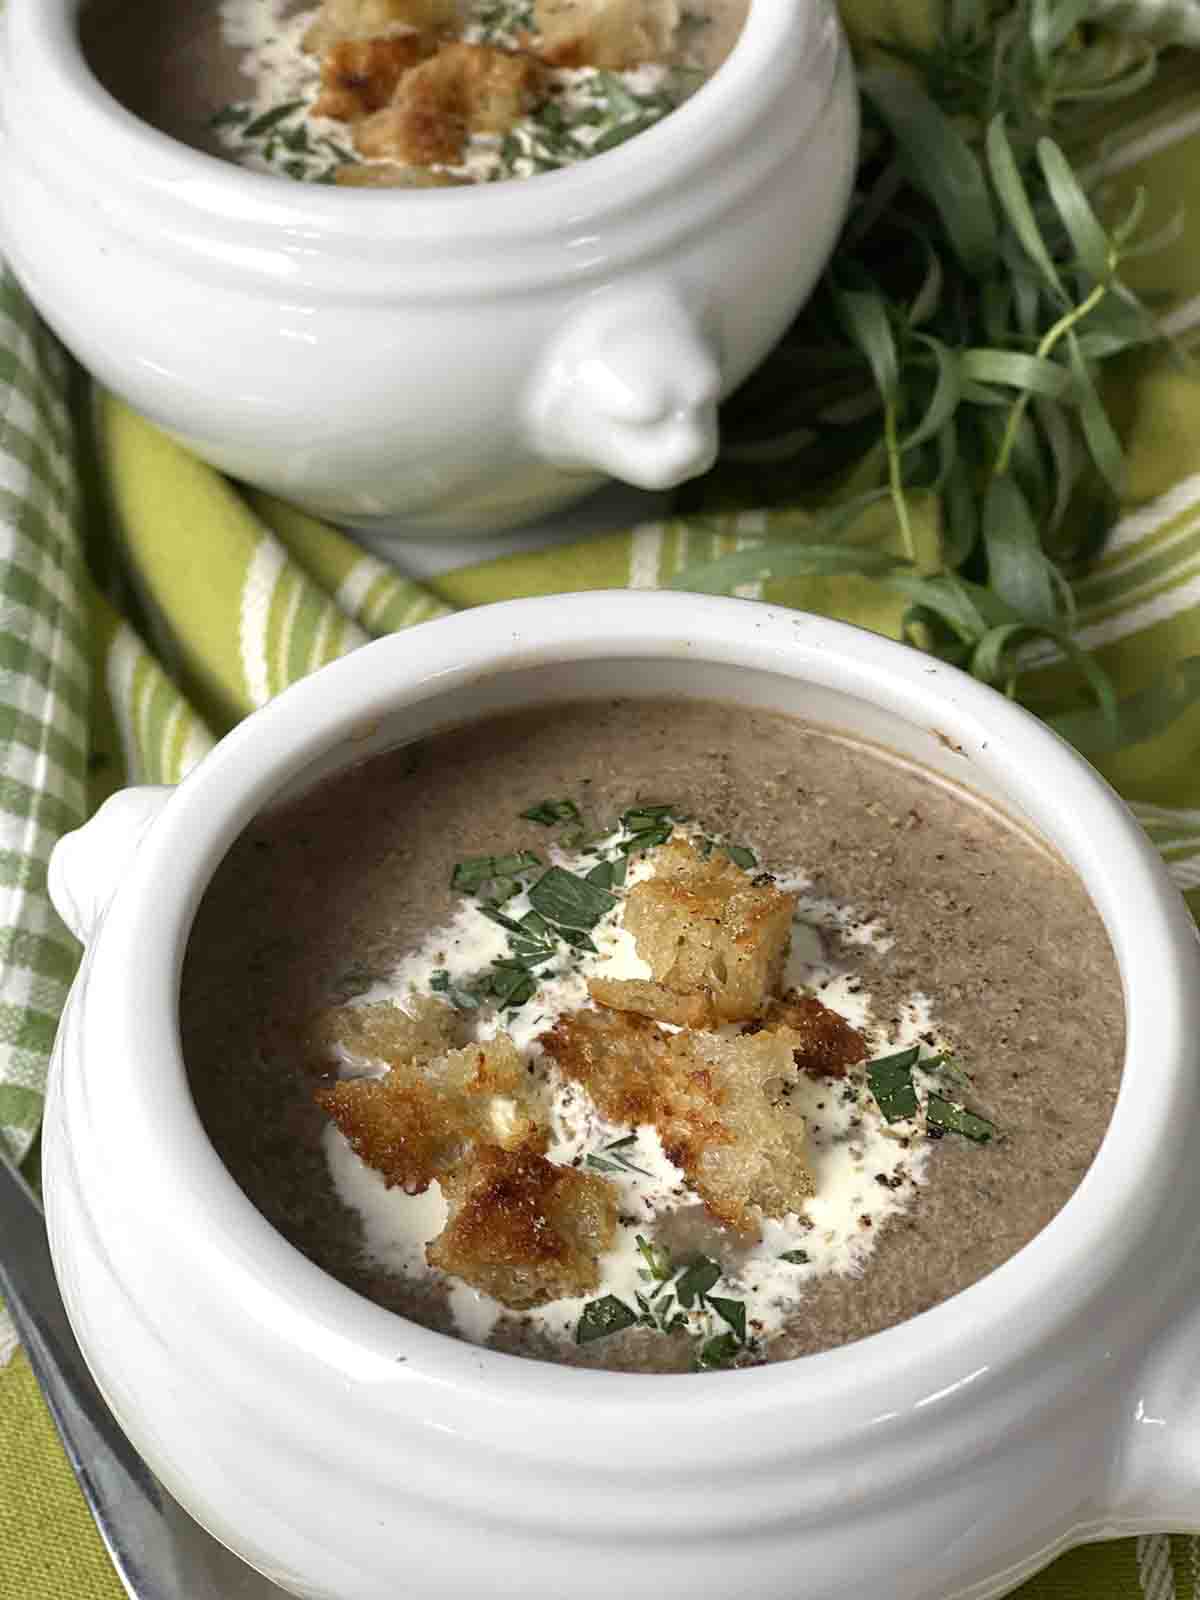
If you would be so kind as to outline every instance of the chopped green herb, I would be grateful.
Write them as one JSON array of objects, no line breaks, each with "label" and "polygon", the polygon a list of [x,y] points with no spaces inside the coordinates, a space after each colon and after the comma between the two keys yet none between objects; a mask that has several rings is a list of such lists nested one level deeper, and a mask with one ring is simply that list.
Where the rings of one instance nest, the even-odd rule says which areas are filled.
[{"label": "chopped green herb", "polygon": [[510,878],[503,878],[494,881],[491,894],[484,899],[483,903],[485,907],[495,909],[507,903],[521,891],[522,885],[518,880]]},{"label": "chopped green herb", "polygon": [[939,1129],[943,1132],[956,1132],[975,1142],[985,1143],[991,1140],[996,1131],[993,1123],[950,1102],[936,1094],[930,1094],[926,1107],[926,1120],[930,1129]]},{"label": "chopped green herb", "polygon": [[620,855],[610,863],[612,870],[612,889],[624,887],[627,875],[628,861],[626,855]]},{"label": "chopped green herb", "polygon": [[510,944],[513,960],[518,961],[528,967],[533,967],[553,958],[556,952],[552,946],[515,937]]},{"label": "chopped green herb", "polygon": [[970,1088],[971,1080],[969,1075],[954,1056],[948,1052],[919,1060],[918,1064],[923,1071],[942,1074],[966,1089]]},{"label": "chopped green herb", "polygon": [[242,132],[245,139],[255,139],[273,130],[294,113],[304,108],[305,104],[304,100],[294,100],[271,108],[246,125]]},{"label": "chopped green herb", "polygon": [[586,881],[606,891],[612,888],[614,881],[614,863],[606,860],[600,862],[586,873]]},{"label": "chopped green herb", "polygon": [[652,1278],[666,1284],[672,1276],[672,1266],[669,1252],[663,1248],[652,1243],[639,1234],[636,1238],[637,1247],[645,1262]]},{"label": "chopped green herb", "polygon": [[248,121],[251,114],[250,107],[244,104],[232,103],[219,110],[210,120],[210,127],[219,128],[227,126],[240,126]]},{"label": "chopped green herb", "polygon": [[744,870],[752,870],[758,865],[757,858],[754,852],[748,848],[736,845],[724,845],[720,847],[724,854],[736,865]]},{"label": "chopped green herb", "polygon": [[742,1347],[735,1335],[730,1332],[711,1338],[702,1345],[696,1355],[695,1362],[696,1369],[700,1371],[720,1369],[729,1366],[739,1355]]},{"label": "chopped green herb", "polygon": [[588,934],[581,931],[565,928],[558,928],[558,936],[573,949],[589,953],[597,953],[597,947]]},{"label": "chopped green herb", "polygon": [[450,1003],[460,1010],[474,1010],[479,1008],[481,1002],[479,996],[471,990],[453,984],[446,969],[438,969],[431,975],[430,986],[432,991],[445,994]]},{"label": "chopped green herb", "polygon": [[479,908],[482,915],[499,926],[510,932],[521,934],[521,924],[489,905],[483,903]]},{"label": "chopped green herb", "polygon": [[492,964],[493,969],[498,969],[502,971],[515,971],[527,974],[549,957],[543,955],[528,957],[515,952],[507,956],[496,958]]},{"label": "chopped green herb", "polygon": [[702,1300],[721,1277],[721,1269],[718,1263],[706,1257],[699,1257],[686,1267],[677,1280],[675,1287],[680,1304],[686,1309],[691,1309],[698,1300]]},{"label": "chopped green herb", "polygon": [[571,799],[547,800],[520,813],[521,818],[549,827],[562,823],[581,821],[581,815],[578,808]]},{"label": "chopped green herb", "polygon": [[638,1314],[617,1297],[610,1295],[585,1305],[576,1330],[576,1343],[583,1345],[633,1326],[638,1320]]},{"label": "chopped green herb", "polygon": [[491,989],[501,1008],[516,1009],[528,1002],[536,991],[536,983],[530,974],[524,969],[508,970],[499,967],[497,963],[497,969],[491,981]]},{"label": "chopped green herb", "polygon": [[914,1117],[917,1111],[917,1098],[912,1079],[912,1068],[919,1058],[919,1045],[870,1062],[867,1067],[868,1084],[882,1114],[889,1123]]},{"label": "chopped green herb", "polygon": [[617,117],[637,116],[643,108],[643,103],[624,83],[618,75],[606,70],[597,71],[595,82],[597,89],[604,100],[610,115]]},{"label": "chopped green herb", "polygon": [[650,1173],[632,1163],[623,1152],[637,1143],[637,1134],[632,1134],[603,1147],[599,1155],[593,1154],[586,1157],[586,1164],[599,1170],[632,1172],[650,1178]]},{"label": "chopped green herb", "polygon": [[744,1344],[746,1339],[746,1308],[744,1302],[709,1295],[706,1303],[728,1324],[739,1342]]},{"label": "chopped green herb", "polygon": [[529,897],[532,907],[541,915],[561,928],[586,930],[592,928],[618,902],[612,894],[583,878],[560,867],[552,867],[530,888]]},{"label": "chopped green herb", "polygon": [[621,825],[625,832],[636,833],[653,828],[672,816],[674,808],[672,804],[652,804],[633,807],[625,811],[620,818]]},{"label": "chopped green herb", "polygon": [[802,1249],[797,1249],[782,1253],[779,1259],[795,1265],[804,1265],[809,1264],[809,1257],[806,1251]]},{"label": "chopped green herb", "polygon": [[519,878],[542,864],[540,858],[532,852],[525,851],[514,854],[497,856],[487,855],[464,859],[456,864],[451,875],[451,888],[463,894],[474,894],[493,881]]},{"label": "chopped green herb", "polygon": [[673,832],[673,826],[669,821],[636,833],[619,844],[618,849],[625,855],[647,850],[668,842]]}]

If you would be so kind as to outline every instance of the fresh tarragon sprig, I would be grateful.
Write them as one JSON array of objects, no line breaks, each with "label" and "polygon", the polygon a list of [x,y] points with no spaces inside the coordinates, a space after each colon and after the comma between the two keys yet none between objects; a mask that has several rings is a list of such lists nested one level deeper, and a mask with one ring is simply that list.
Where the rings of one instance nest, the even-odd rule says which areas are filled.
[{"label": "fresh tarragon sprig", "polygon": [[[778,349],[725,410],[725,461],[715,489],[757,503],[820,506],[759,545],[681,572],[675,586],[717,592],[762,579],[839,574],[868,575],[905,598],[904,637],[1013,695],[1041,640],[1074,663],[1095,704],[1061,718],[1061,731],[1093,752],[1146,736],[1200,691],[1200,672],[1166,681],[1119,706],[1109,677],[1075,643],[1071,578],[1083,570],[1111,522],[1124,477],[1124,452],[1103,396],[1101,376],[1117,355],[1161,338],[1155,319],[1122,280],[1122,265],[1149,242],[1138,238],[1144,195],[1121,218],[1103,219],[1067,152],[1084,137],[1093,110],[1140,91],[1157,70],[1158,48],[1146,39],[1117,38],[1093,27],[1085,0],[949,0],[937,43],[926,51],[883,45],[860,76],[864,121],[863,153],[849,222],[819,293]],[[899,554],[855,542],[863,517],[890,511]],[[936,505],[935,541],[917,533]],[[679,509],[705,509],[703,485]]]}]

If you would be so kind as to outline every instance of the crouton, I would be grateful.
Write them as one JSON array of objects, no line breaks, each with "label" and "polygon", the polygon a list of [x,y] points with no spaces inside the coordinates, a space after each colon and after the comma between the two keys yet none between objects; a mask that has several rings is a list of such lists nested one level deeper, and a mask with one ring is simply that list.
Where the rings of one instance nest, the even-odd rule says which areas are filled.
[{"label": "crouton", "polygon": [[347,187],[421,190],[445,187],[463,187],[468,181],[444,172],[424,167],[403,166],[392,163],[347,163],[335,169],[334,180],[338,186]]},{"label": "crouton", "polygon": [[428,57],[434,48],[426,35],[410,33],[402,36],[339,41],[323,55],[321,63],[322,92],[312,108],[313,115],[351,122],[357,121],[389,103],[403,74]]},{"label": "crouton", "polygon": [[461,159],[467,136],[467,123],[458,98],[446,95],[422,76],[424,68],[418,68],[407,74],[392,104],[357,123],[354,140],[356,151],[367,159],[383,160],[405,166],[454,165]]},{"label": "crouton", "polygon": [[638,1015],[581,1011],[563,1017],[538,1041],[564,1074],[585,1088],[603,1116],[618,1124],[654,1123],[667,1153],[715,1217],[743,1234],[755,1235],[760,1229],[753,1207],[774,1218],[795,1210],[814,1189],[805,1156],[806,1122],[789,1104],[789,1090],[795,1082],[794,1052],[799,1038],[787,1029],[767,1029],[726,1040],[716,1033],[687,1030],[671,1035]]},{"label": "crouton", "polygon": [[806,1158],[806,1122],[788,1101],[788,1088],[794,1081],[791,1037],[786,1030],[765,1030],[755,1035],[727,1039],[712,1033],[685,1031],[672,1037],[668,1046],[673,1068],[661,1093],[656,1123],[666,1154],[683,1172],[712,1215],[742,1234],[757,1237],[761,1230],[754,1208],[770,1218],[797,1211],[815,1189]]},{"label": "crouton", "polygon": [[432,32],[456,26],[461,20],[461,0],[323,0],[318,14],[306,32],[302,42],[304,50],[310,54],[321,55],[340,41],[372,39],[407,32]]},{"label": "crouton", "polygon": [[545,91],[545,71],[532,55],[455,41],[402,77],[391,104],[358,124],[355,144],[361,155],[411,165],[453,165],[460,159],[469,134],[495,134],[505,132],[532,110]]},{"label": "crouton", "polygon": [[343,1005],[318,1013],[308,1025],[308,1040],[319,1053],[336,1058],[339,1049],[355,1060],[388,1067],[417,1059],[430,1059],[466,1042],[466,1036],[460,1013],[441,1001],[428,998],[415,1000],[407,1010],[389,1002],[363,1005]]},{"label": "crouton", "polygon": [[458,1277],[515,1310],[525,1309],[551,1300],[586,1295],[599,1284],[598,1256],[613,1245],[619,1217],[616,1189],[602,1178],[553,1164],[538,1154],[481,1146],[470,1161],[448,1176],[442,1186],[450,1211],[446,1228],[425,1249],[429,1264]]},{"label": "crouton", "polygon": [[717,1021],[710,994],[706,989],[689,994],[675,994],[663,985],[646,980],[607,979],[598,978],[587,981],[589,994],[598,1005],[683,1027],[701,1028]]},{"label": "crouton", "polygon": [[793,989],[769,1005],[764,1018],[767,1026],[788,1031],[794,1038],[794,1061],[797,1068],[815,1077],[844,1077],[849,1066],[865,1060],[870,1052],[864,1036],[839,1014],[811,995],[802,995]]},{"label": "crouton", "polygon": [[621,70],[649,62],[668,61],[680,18],[679,0],[534,0],[534,26],[542,58],[558,67],[596,67]]},{"label": "crouton", "polygon": [[563,1015],[538,1041],[545,1053],[556,1062],[564,1075],[585,1088],[602,1116],[615,1124],[635,1126],[656,1121],[661,1081],[667,1069],[667,1034],[640,1015],[617,1012],[581,1010]]},{"label": "crouton", "polygon": [[478,1146],[485,1143],[506,1150],[543,1150],[548,1140],[543,1114],[521,1058],[508,1036],[500,1033],[491,1041],[443,1053],[431,1059],[399,1060],[384,1077],[349,1079],[316,1090],[317,1105],[336,1123],[362,1161],[383,1175],[388,1186],[399,1186],[411,1193],[422,1193],[434,1179],[445,1177]]},{"label": "crouton", "polygon": [[795,898],[766,883],[758,883],[718,851],[705,860],[686,840],[674,840],[653,852],[654,876],[637,884],[628,894],[623,915],[623,926],[633,934],[638,955],[650,965],[652,981],[594,980],[588,990],[599,1003],[684,1025],[749,1020],[757,1015],[777,983],[788,951]]}]

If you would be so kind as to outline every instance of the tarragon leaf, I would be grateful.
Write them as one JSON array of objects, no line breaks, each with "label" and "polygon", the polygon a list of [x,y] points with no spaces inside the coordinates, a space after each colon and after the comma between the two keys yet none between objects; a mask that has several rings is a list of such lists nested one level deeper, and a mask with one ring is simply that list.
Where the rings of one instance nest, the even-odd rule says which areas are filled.
[{"label": "tarragon leaf", "polygon": [[912,1069],[919,1057],[919,1046],[914,1046],[868,1063],[867,1071],[868,1085],[884,1117],[889,1123],[914,1117],[919,1109],[912,1077]]},{"label": "tarragon leaf", "polygon": [[729,1366],[741,1352],[742,1346],[734,1333],[730,1332],[711,1338],[701,1346],[696,1355],[695,1362],[696,1369],[700,1371],[715,1370]]},{"label": "tarragon leaf", "polygon": [[552,867],[529,889],[530,906],[548,921],[568,929],[590,930],[618,902],[607,890],[561,867]]},{"label": "tarragon leaf", "polygon": [[706,1257],[699,1257],[685,1268],[676,1282],[676,1294],[681,1305],[686,1309],[691,1309],[698,1300],[702,1299],[721,1277],[721,1269],[718,1263]]},{"label": "tarragon leaf", "polygon": [[580,822],[581,815],[575,803],[568,798],[558,800],[545,800],[519,814],[522,819],[529,820],[547,827],[568,822]]},{"label": "tarragon leaf", "polygon": [[610,1295],[585,1304],[576,1331],[576,1344],[583,1345],[613,1334],[634,1325],[638,1320],[638,1314],[616,1296]]},{"label": "tarragon leaf", "polygon": [[926,1122],[930,1129],[939,1129],[943,1132],[956,1132],[977,1143],[986,1143],[994,1137],[996,1130],[993,1123],[935,1094],[930,1094],[926,1107]]},{"label": "tarragon leaf", "polygon": [[744,1344],[746,1337],[746,1307],[744,1302],[708,1295],[707,1303],[729,1326],[739,1341]]}]

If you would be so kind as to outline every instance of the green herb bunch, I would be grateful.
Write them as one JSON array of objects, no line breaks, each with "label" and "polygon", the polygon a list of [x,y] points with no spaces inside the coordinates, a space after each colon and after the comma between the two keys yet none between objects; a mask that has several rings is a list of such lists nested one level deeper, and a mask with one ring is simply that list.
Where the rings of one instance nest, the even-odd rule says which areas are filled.
[{"label": "green herb bunch", "polygon": [[[817,295],[775,353],[727,407],[725,468],[743,468],[757,503],[820,506],[789,535],[680,574],[678,587],[720,592],[747,580],[842,573],[873,575],[908,598],[904,637],[1014,694],[1029,641],[1048,638],[1084,673],[1111,733],[1118,709],[1108,678],[1074,643],[1071,579],[1086,564],[1112,520],[1123,477],[1122,447],[1101,395],[1102,370],[1120,353],[1160,338],[1154,319],[1121,280],[1121,265],[1136,248],[1142,196],[1126,216],[1103,221],[1069,155],[1098,109],[1146,87],[1159,57],[1150,42],[1108,35],[1088,22],[1090,0],[949,0],[938,42],[928,51],[880,45],[860,74],[864,134],[856,192],[847,227]],[[855,543],[854,524],[880,503],[891,506],[902,555]],[[941,537],[921,543],[915,525],[936,504]]]}]

